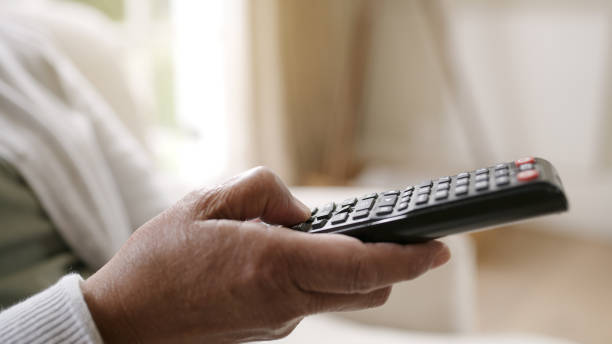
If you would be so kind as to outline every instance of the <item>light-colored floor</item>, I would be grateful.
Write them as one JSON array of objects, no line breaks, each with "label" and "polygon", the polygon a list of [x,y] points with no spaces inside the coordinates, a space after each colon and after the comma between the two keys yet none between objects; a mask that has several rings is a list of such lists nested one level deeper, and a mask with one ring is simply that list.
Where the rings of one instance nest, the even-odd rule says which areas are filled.
[{"label": "light-colored floor", "polygon": [[556,235],[551,231],[538,231],[523,225],[487,231],[475,235],[479,263],[478,300],[479,327],[480,331],[521,331],[544,334],[590,344],[612,344],[612,243]]}]

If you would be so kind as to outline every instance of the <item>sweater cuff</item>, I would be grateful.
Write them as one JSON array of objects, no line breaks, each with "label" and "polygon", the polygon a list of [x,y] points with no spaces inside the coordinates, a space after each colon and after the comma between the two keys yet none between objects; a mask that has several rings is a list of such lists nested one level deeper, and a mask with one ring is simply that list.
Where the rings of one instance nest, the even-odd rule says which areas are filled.
[{"label": "sweater cuff", "polygon": [[99,344],[103,342],[89,311],[80,288],[80,284],[83,280],[78,274],[71,274],[64,277],[54,285],[43,291],[5,310],[0,313],[0,343],[49,343],[53,344],[66,343],[92,343]]}]

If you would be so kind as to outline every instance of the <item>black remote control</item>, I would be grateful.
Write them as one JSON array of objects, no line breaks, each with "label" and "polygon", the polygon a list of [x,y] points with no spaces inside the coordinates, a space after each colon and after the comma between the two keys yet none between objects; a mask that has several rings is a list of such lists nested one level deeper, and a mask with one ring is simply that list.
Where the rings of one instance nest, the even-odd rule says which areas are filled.
[{"label": "black remote control", "polygon": [[365,242],[385,242],[408,243],[421,242],[456,233],[498,225],[531,217],[552,213],[565,211],[569,208],[560,178],[552,164],[544,159],[528,157],[514,161],[427,181],[401,189],[369,194],[360,197],[350,198],[338,203],[333,202],[313,209],[311,219],[291,227],[296,230],[312,233],[340,233],[355,237]]}]

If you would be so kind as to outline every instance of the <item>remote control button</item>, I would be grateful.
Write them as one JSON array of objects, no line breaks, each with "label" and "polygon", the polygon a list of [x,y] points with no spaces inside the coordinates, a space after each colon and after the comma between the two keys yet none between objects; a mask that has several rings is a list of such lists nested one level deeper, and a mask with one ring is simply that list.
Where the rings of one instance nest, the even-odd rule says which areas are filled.
[{"label": "remote control button", "polygon": [[369,193],[371,194],[367,194],[361,197],[360,200],[373,199],[375,199],[379,196],[378,195],[377,193]]},{"label": "remote control button", "polygon": [[345,206],[340,207],[342,208],[338,208],[334,214],[334,215],[336,214],[343,213],[347,213],[351,211],[351,206],[349,205]]},{"label": "remote control button", "polygon": [[475,184],[475,189],[479,191],[485,190],[488,189],[489,185],[488,181],[480,181]]},{"label": "remote control button", "polygon": [[455,187],[455,194],[458,195],[463,195],[467,194],[468,190],[468,189],[467,185],[460,185]]},{"label": "remote control button", "polygon": [[527,164],[523,164],[519,166],[519,170],[521,171],[532,170],[534,167],[534,165],[530,163],[525,163]]},{"label": "remote control button", "polygon": [[524,157],[526,158],[522,158],[515,161],[515,165],[518,167],[519,167],[524,164],[531,163],[529,164],[533,164],[535,163],[535,159],[532,157]]},{"label": "remote control button", "polygon": [[397,209],[398,211],[402,211],[408,208],[409,203],[407,202],[402,202],[398,204]]},{"label": "remote control button", "polygon": [[508,176],[509,174],[509,170],[507,169],[499,169],[501,170],[496,170],[495,172],[495,176]]},{"label": "remote control button", "polygon": [[403,202],[409,202],[411,198],[411,196],[409,195],[405,196],[403,196],[400,201]]},{"label": "remote control button", "polygon": [[336,208],[336,204],[333,202],[327,204],[322,207],[321,211],[332,211]]},{"label": "remote control button", "polygon": [[322,210],[316,215],[316,219],[325,219],[329,218],[332,214],[332,211],[330,210]]},{"label": "remote control button", "polygon": [[354,210],[356,212],[364,210],[370,210],[372,207],[374,203],[374,199],[365,199],[367,200],[362,200],[357,203]]},{"label": "remote control button", "polygon": [[311,227],[310,223],[308,223],[304,222],[306,223],[301,223],[296,225],[292,227],[291,228],[295,230],[303,232],[307,232]]},{"label": "remote control button", "polygon": [[362,210],[360,211],[356,211],[356,212],[352,214],[352,219],[357,220],[367,218],[369,215],[369,210]]},{"label": "remote control button", "polygon": [[446,199],[448,196],[448,191],[446,190],[440,190],[435,193],[435,199],[437,200]]},{"label": "remote control button", "polygon": [[466,185],[469,183],[469,179],[467,178],[460,178],[462,179],[457,179],[455,183],[457,186]]},{"label": "remote control button", "polygon": [[348,213],[344,212],[343,213],[339,213],[335,215],[331,218],[331,223],[333,224],[337,224],[342,223],[347,221],[348,217]]},{"label": "remote control button", "polygon": [[315,219],[314,215],[313,217],[312,215],[310,218],[305,221],[305,223],[312,223]]},{"label": "remote control button", "polygon": [[464,173],[460,173],[457,175],[457,179],[469,178],[470,176],[470,174],[466,172],[462,172]]},{"label": "remote control button", "polygon": [[311,216],[314,216],[318,211],[319,210],[318,207],[314,207],[311,211]]},{"label": "remote control button", "polygon": [[321,208],[317,214],[317,217],[329,217],[336,207],[336,203],[332,202],[325,205]]},{"label": "remote control button", "polygon": [[496,178],[496,185],[501,186],[509,184],[510,181],[508,177],[506,176],[501,176]]},{"label": "remote control button", "polygon": [[398,190],[390,190],[383,193],[384,196],[390,196],[394,195],[396,196],[400,194],[400,191]]},{"label": "remote control button", "polygon": [[319,229],[325,226],[327,219],[317,218],[312,224],[312,228],[315,229]]},{"label": "remote control button", "polygon": [[342,207],[347,206],[353,206],[357,201],[357,199],[355,198],[349,198],[345,200],[341,203],[341,205]]},{"label": "remote control button", "polygon": [[409,188],[411,189],[404,190],[402,193],[403,196],[411,196],[413,193],[413,188]]},{"label": "remote control button", "polygon": [[336,206],[337,205],[333,202],[332,202],[325,205],[321,208],[317,214],[316,218],[329,218],[334,210]]},{"label": "remote control button", "polygon": [[418,195],[429,194],[431,189],[430,187],[421,187],[418,191],[417,193]]},{"label": "remote control button", "polygon": [[488,174],[478,174],[480,175],[476,175],[475,179],[477,182],[482,181],[487,181],[489,177]]},{"label": "remote control button", "polygon": [[381,199],[378,204],[378,207],[390,206],[394,206],[397,200],[397,196],[388,196]]},{"label": "remote control button", "polygon": [[424,204],[428,202],[429,198],[430,197],[426,194],[422,194],[418,196],[416,200],[416,204]]},{"label": "remote control button", "polygon": [[376,210],[376,215],[378,216],[390,214],[393,210],[393,207],[391,206],[379,206]]},{"label": "remote control button", "polygon": [[505,164],[499,164],[495,166],[495,170],[509,169],[507,168],[509,167]]},{"label": "remote control button", "polygon": [[445,176],[447,177],[442,177],[438,179],[438,182],[441,183],[449,183],[451,179],[449,176]]},{"label": "remote control button", "polygon": [[479,175],[482,174],[486,174],[488,173],[488,169],[484,168],[482,168],[477,170],[476,169],[475,174]]},{"label": "remote control button", "polygon": [[448,190],[450,188],[450,184],[447,182],[442,182],[437,185],[437,190]]},{"label": "remote control button", "polygon": [[517,179],[520,181],[529,181],[538,178],[539,174],[537,170],[526,170],[528,171],[523,171],[518,173],[517,175]]},{"label": "remote control button", "polygon": [[421,184],[418,185],[419,188],[427,187],[431,187],[433,183],[431,180],[430,181],[426,181],[421,183]]}]

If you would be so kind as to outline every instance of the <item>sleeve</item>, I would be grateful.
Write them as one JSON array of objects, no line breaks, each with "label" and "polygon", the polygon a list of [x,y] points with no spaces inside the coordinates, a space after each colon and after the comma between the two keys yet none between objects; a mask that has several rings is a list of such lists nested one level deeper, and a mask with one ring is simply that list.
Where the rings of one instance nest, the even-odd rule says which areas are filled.
[{"label": "sleeve", "polygon": [[42,343],[56,344],[63,343],[103,343],[100,335],[90,314],[81,291],[80,285],[82,278],[75,273],[64,277],[54,285],[43,291],[5,310],[0,313],[0,343],[31,343],[35,344]]}]

